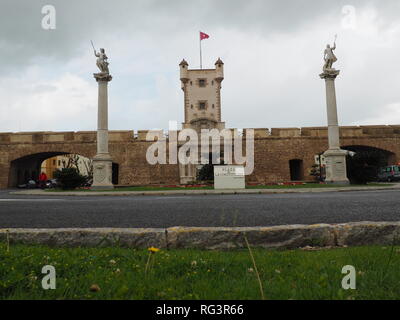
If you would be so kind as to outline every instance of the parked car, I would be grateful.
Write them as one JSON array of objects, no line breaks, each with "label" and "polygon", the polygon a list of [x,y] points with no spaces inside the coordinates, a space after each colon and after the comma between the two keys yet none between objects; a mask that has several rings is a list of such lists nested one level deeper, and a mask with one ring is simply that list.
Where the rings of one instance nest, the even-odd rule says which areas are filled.
[{"label": "parked car", "polygon": [[38,185],[36,181],[32,180],[28,180],[28,182],[23,184],[18,185],[17,188],[28,189],[34,189],[38,187]]},{"label": "parked car", "polygon": [[18,185],[17,188],[24,189],[34,189],[39,188],[48,189],[55,188],[59,187],[58,181],[55,179],[49,179],[51,180],[47,180],[42,186],[38,185],[40,184],[34,180],[29,180],[27,183]]},{"label": "parked car", "polygon": [[59,183],[58,183],[57,179],[49,179],[51,180],[47,180],[45,184],[45,188],[50,189],[59,187]]},{"label": "parked car", "polygon": [[384,167],[379,170],[378,176],[378,180],[381,181],[387,182],[400,181],[400,166],[394,165],[390,166]]}]

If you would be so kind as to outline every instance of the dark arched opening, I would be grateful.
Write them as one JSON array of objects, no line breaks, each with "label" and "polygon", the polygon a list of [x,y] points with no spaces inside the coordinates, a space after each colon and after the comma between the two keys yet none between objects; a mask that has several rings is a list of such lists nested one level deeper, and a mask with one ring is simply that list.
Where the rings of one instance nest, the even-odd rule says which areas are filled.
[{"label": "dark arched opening", "polygon": [[49,179],[53,177],[53,172],[64,167],[70,167],[79,166],[78,170],[81,174],[90,176],[92,174],[91,161],[86,157],[65,152],[43,152],[25,156],[12,161],[10,165],[9,178],[9,187],[16,187],[19,185],[26,184],[29,180],[33,180],[37,181],[40,173],[45,172]]},{"label": "dark arched opening", "polygon": [[386,166],[390,165],[395,164],[396,159],[396,155],[392,152],[385,150],[373,147],[365,146],[345,146],[341,148],[350,151],[350,153],[347,158],[347,175],[351,183],[356,184],[362,184],[378,180],[379,169]]},{"label": "dark arched opening", "polygon": [[303,160],[297,159],[293,159],[289,161],[290,175],[291,182],[292,181],[301,181],[304,179]]},{"label": "dark arched opening", "polygon": [[119,164],[113,162],[112,165],[112,184],[114,185],[118,185],[119,183]]},{"label": "dark arched opening", "polygon": [[42,152],[44,153],[31,154],[12,161],[10,165],[9,178],[9,187],[15,187],[21,184],[27,183],[30,180],[38,180],[38,176],[41,169],[41,165],[43,161],[49,158],[60,155],[64,155],[68,153],[62,152]]}]

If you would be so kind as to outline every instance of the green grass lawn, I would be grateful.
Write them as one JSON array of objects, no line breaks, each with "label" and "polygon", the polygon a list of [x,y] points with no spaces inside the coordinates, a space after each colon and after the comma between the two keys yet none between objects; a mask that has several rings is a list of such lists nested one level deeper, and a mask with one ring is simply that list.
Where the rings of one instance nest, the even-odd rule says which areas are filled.
[{"label": "green grass lawn", "polygon": [[[119,187],[109,190],[101,190],[101,192],[114,192],[135,191],[161,191],[186,190],[209,190],[214,189],[213,186],[191,187],[168,187],[144,186],[142,187],[137,186],[133,187]],[[96,192],[96,190],[84,189],[69,190],[53,189],[47,189],[44,191],[51,192],[66,192],[70,191],[91,192]]]},{"label": "green grass lawn", "polygon": [[351,184],[345,185],[326,184],[310,183],[305,183],[307,184],[297,185],[273,185],[251,186],[246,186],[246,189],[291,189],[312,188],[327,188],[348,187],[380,187],[391,186],[391,184],[374,183],[370,183],[366,185],[349,185]]},{"label": "green grass lawn", "polygon": [[[323,184],[311,183],[307,183],[303,185],[270,185],[250,186],[246,186],[246,189],[291,189],[314,188],[325,188],[348,187],[356,187],[387,186],[391,186],[391,184],[373,183],[366,185],[341,185]],[[137,186],[138,187],[118,187],[114,189],[110,190],[103,190],[108,192],[139,191],[163,191],[186,190],[212,190],[215,188],[212,186],[190,187],[173,187],[151,186],[145,186],[141,187]],[[51,189],[47,189],[46,192],[66,192],[72,190]],[[97,192],[89,189],[78,189],[72,191],[89,192]]]},{"label": "green grass lawn", "polygon": [[[148,250],[139,250],[119,248],[51,248],[40,246],[11,245],[9,252],[4,243],[0,245],[0,299],[261,299],[260,288],[248,250],[231,251],[163,250],[152,254],[151,266],[146,274],[145,270],[149,255]],[[253,250],[255,259],[260,275],[266,299],[400,299],[400,247],[359,247],[314,251],[282,251],[258,249]],[[43,290],[41,286],[41,268],[45,265],[52,265],[56,268],[57,278],[57,288],[53,290]],[[341,281],[344,276],[341,271],[344,265],[353,265],[357,272],[357,289],[347,291],[341,288]],[[97,291],[93,289],[92,285],[97,285]]]}]

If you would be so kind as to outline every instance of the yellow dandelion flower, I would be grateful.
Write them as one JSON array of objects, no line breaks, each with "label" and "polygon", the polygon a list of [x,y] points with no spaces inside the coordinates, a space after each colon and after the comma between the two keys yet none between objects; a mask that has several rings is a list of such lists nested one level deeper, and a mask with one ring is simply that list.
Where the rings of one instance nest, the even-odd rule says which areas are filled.
[{"label": "yellow dandelion flower", "polygon": [[159,248],[151,247],[147,249],[149,250],[148,251],[152,252],[150,253],[155,253],[160,251],[160,249]]}]

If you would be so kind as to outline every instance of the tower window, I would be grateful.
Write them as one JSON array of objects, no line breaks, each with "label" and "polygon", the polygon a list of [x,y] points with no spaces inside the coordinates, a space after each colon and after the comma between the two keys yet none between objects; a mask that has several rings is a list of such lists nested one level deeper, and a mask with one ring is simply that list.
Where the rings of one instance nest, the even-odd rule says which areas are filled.
[{"label": "tower window", "polygon": [[200,102],[199,105],[199,109],[201,110],[205,110],[206,108],[206,103],[204,102]]},{"label": "tower window", "polygon": [[205,87],[206,85],[206,80],[204,79],[200,79],[198,80],[199,84],[199,87]]},{"label": "tower window", "polygon": [[214,85],[214,81],[213,80],[211,84]]}]

